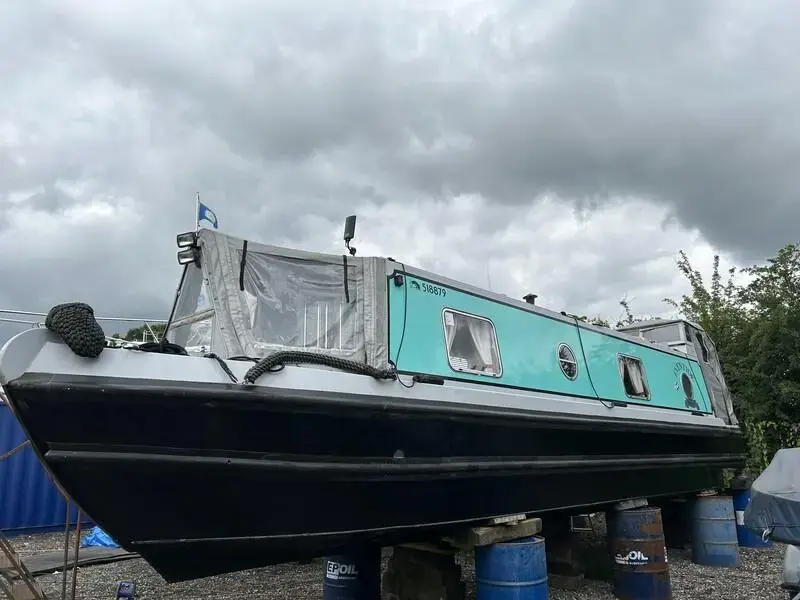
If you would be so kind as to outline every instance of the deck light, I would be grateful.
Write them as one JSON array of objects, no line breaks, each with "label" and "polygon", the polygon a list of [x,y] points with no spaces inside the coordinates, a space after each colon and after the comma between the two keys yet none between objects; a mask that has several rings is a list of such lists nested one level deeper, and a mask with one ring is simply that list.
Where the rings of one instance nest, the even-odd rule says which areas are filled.
[{"label": "deck light", "polygon": [[197,236],[196,232],[188,232],[177,235],[176,239],[178,248],[189,248],[195,246],[197,243]]},{"label": "deck light", "polygon": [[349,252],[352,257],[356,254],[356,248],[350,246],[350,242],[354,237],[355,233],[356,219],[356,215],[351,215],[346,218],[344,230],[344,237],[345,245]]},{"label": "deck light", "polygon": [[178,263],[181,265],[185,265],[189,264],[193,262],[197,267],[200,267],[200,249],[196,247],[191,247],[180,251],[177,253]]}]

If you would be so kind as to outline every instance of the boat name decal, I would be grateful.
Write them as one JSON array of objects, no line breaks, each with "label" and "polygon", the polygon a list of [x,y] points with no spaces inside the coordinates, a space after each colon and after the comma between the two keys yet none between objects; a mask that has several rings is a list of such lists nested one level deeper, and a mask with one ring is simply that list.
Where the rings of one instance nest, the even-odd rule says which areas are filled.
[{"label": "boat name decal", "polygon": [[691,379],[693,375],[686,362],[687,361],[680,361],[674,364],[673,371],[674,379],[673,384],[675,391],[679,390],[682,386],[682,376],[684,373]]},{"label": "boat name decal", "polygon": [[415,281],[411,280],[411,287],[415,289],[421,289],[421,291],[437,296],[445,297],[447,293],[445,288],[438,286],[429,284],[425,282],[422,282],[421,285]]}]

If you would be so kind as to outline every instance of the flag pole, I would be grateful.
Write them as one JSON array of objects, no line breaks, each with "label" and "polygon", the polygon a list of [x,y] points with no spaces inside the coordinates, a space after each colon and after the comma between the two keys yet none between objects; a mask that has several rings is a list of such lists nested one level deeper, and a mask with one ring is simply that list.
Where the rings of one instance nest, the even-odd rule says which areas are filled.
[{"label": "flag pole", "polygon": [[196,192],[196,197],[195,220],[195,232],[199,231],[199,219],[200,197],[199,192]]}]

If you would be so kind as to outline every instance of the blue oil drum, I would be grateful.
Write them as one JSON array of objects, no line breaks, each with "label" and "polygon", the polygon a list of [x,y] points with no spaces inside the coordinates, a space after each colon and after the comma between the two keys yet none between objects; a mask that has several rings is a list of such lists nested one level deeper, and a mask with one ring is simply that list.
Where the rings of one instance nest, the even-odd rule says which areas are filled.
[{"label": "blue oil drum", "polygon": [[740,547],[755,548],[766,548],[771,546],[772,542],[769,540],[764,541],[760,533],[748,528],[744,527],[744,513],[750,503],[751,497],[750,488],[734,490],[732,496],[734,509],[738,543]]},{"label": "blue oil drum", "polygon": [[327,557],[324,562],[325,568],[323,591],[323,600],[375,600],[381,597],[380,581],[381,571],[381,547],[367,547],[359,551],[347,554]]},{"label": "blue oil drum", "polygon": [[738,541],[733,502],[731,496],[706,496],[695,498],[692,508],[692,561],[697,564],[716,567],[735,567],[738,563]]},{"label": "blue oil drum", "polygon": [[476,600],[549,600],[545,541],[542,537],[534,536],[514,541],[475,548]]},{"label": "blue oil drum", "polygon": [[672,599],[667,553],[662,521],[661,510],[655,506],[634,509],[607,512],[607,535],[614,566],[614,595],[621,600],[668,600]]}]

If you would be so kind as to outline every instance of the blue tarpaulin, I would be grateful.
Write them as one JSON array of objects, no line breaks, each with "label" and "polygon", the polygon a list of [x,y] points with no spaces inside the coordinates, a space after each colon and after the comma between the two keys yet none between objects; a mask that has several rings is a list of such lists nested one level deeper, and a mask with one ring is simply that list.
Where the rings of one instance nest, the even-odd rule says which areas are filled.
[{"label": "blue tarpaulin", "polygon": [[108,534],[96,525],[84,538],[82,542],[82,547],[90,547],[94,546],[114,548],[118,548],[119,546]]}]

